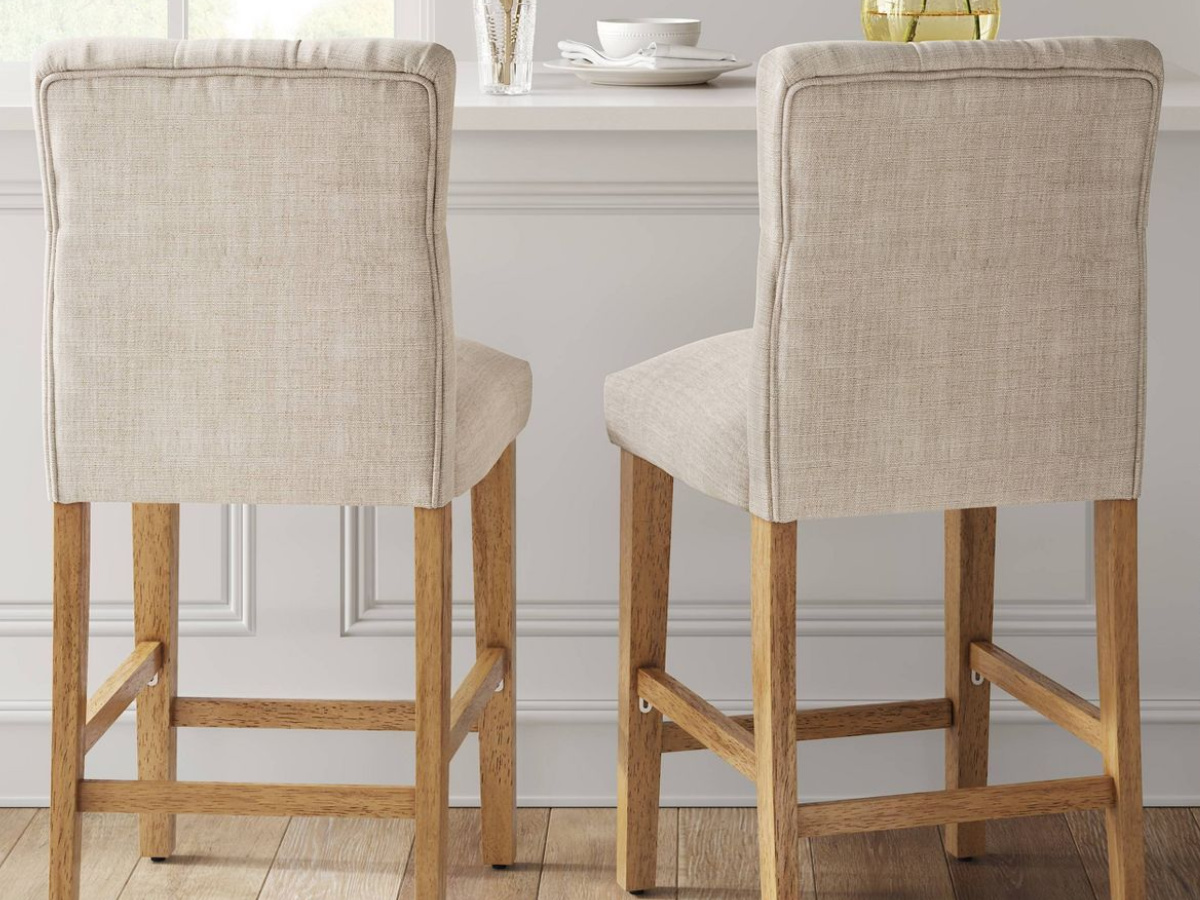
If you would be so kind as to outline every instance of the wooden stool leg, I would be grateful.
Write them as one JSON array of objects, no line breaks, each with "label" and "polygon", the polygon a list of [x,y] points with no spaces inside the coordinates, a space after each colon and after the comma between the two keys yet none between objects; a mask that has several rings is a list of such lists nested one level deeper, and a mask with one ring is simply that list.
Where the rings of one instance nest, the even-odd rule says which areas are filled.
[{"label": "wooden stool leg", "polygon": [[662,717],[658,710],[640,712],[637,685],[639,668],[665,666],[673,481],[671,476],[644,460],[622,450],[621,459],[620,542],[620,619],[619,623],[617,881],[627,891],[649,890],[655,887],[660,788]]},{"label": "wooden stool leg", "polygon": [[[946,789],[983,786],[987,784],[990,712],[990,683],[973,684],[969,659],[971,642],[991,642],[993,633],[996,508],[949,510],[945,515],[945,672],[946,694],[954,708],[953,724],[945,732]],[[945,845],[948,853],[960,859],[982,856],[986,850],[985,822],[970,822],[945,826]]]},{"label": "wooden stool leg", "polygon": [[796,775],[796,564],[797,523],[778,524],[752,517],[752,542],[751,613],[755,749],[756,753],[761,895],[764,900],[795,900],[799,897],[798,802]]},{"label": "wooden stool leg", "polygon": [[449,758],[451,694],[451,570],[452,552],[450,504],[438,509],[415,509],[416,718],[415,859],[417,900],[445,900],[447,881],[447,844],[449,824]]},{"label": "wooden stool leg", "polygon": [[476,653],[492,648],[505,649],[507,661],[503,687],[488,703],[480,721],[479,741],[481,800],[482,860],[486,865],[505,866],[514,864],[516,851],[515,728],[516,675],[515,654],[516,607],[515,602],[515,443],[509,445],[488,475],[471,491],[476,635]]},{"label": "wooden stool leg", "polygon": [[[137,698],[138,779],[172,782],[176,777],[176,731],[171,722],[171,707],[177,691],[179,555],[179,504],[150,504],[134,503],[133,508],[134,619],[135,642],[156,641],[162,644],[162,667],[156,684],[146,687]],[[156,860],[165,859],[175,851],[175,815],[164,813],[142,813],[139,821],[141,854]]]},{"label": "wooden stool leg", "polygon": [[1095,502],[1094,511],[1097,622],[1102,749],[1106,773],[1113,778],[1116,789],[1116,804],[1106,811],[1111,891],[1112,900],[1142,900],[1146,897],[1142,792],[1137,598],[1137,500],[1112,500]]},{"label": "wooden stool leg", "polygon": [[78,782],[83,778],[84,766],[83,734],[86,720],[90,533],[90,505],[85,503],[54,504],[53,599],[53,684],[51,770],[49,900],[78,900],[80,893],[82,819],[77,800]]}]

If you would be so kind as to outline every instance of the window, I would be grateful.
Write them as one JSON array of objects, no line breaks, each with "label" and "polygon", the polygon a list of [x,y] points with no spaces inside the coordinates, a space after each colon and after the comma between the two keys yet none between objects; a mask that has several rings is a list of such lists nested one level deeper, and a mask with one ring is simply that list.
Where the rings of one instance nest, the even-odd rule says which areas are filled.
[{"label": "window", "polygon": [[29,61],[37,47],[50,40],[75,36],[134,36],[167,37],[168,3],[164,0],[0,0],[0,62]]},{"label": "window", "polygon": [[189,0],[187,36],[198,38],[288,38],[391,37],[394,31],[394,0]]},{"label": "window", "polygon": [[99,36],[190,37],[203,38],[286,38],[391,37],[395,32],[395,0],[0,0],[0,65],[10,69],[12,63],[27,63],[40,43],[64,37]]}]

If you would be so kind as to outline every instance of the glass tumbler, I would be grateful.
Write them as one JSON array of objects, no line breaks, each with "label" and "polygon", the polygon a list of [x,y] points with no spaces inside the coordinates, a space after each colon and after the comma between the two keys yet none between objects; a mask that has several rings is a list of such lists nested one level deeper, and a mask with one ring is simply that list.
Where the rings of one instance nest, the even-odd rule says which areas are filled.
[{"label": "glass tumbler", "polygon": [[868,40],[901,42],[953,40],[994,39],[997,35],[1000,16],[1000,0],[864,0],[862,11],[863,31]]},{"label": "glass tumbler", "polygon": [[474,0],[475,22],[478,50],[480,88],[483,93],[511,95],[528,93],[531,89],[536,5],[535,0]]}]

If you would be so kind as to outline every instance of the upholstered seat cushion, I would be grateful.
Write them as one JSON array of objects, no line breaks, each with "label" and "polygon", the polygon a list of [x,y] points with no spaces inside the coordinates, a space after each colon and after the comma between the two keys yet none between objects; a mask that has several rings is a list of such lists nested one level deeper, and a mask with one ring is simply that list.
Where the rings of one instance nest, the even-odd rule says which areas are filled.
[{"label": "upholstered seat cushion", "polygon": [[531,407],[532,379],[530,365],[526,362],[474,341],[458,339],[456,343],[457,363],[455,477],[455,496],[466,492],[486,475],[508,444],[514,440],[527,422]]},{"label": "upholstered seat cushion", "polygon": [[650,462],[704,494],[748,509],[749,477],[747,438],[748,385],[752,359],[751,330],[742,330],[698,341],[609,376],[605,384],[605,416],[611,442]]}]

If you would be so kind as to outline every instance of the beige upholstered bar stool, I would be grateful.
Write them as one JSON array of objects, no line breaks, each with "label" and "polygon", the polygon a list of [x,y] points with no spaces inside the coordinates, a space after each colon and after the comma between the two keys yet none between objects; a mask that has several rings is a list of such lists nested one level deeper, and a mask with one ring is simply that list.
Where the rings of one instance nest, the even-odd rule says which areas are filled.
[{"label": "beige upholstered bar stool", "polygon": [[[661,753],[709,748],[757,784],[762,897],[798,896],[797,837],[944,823],[949,853],[968,858],[984,852],[984,820],[1089,808],[1106,808],[1113,897],[1143,898],[1136,604],[1136,499],[1140,491],[1143,433],[1146,206],[1160,103],[1161,58],[1149,44],[1119,39],[909,44],[824,43],[779,48],[764,57],[758,76],[761,238],[754,328],[703,340],[609,377],[605,403],[610,437],[622,449],[618,880],[631,892],[654,886]],[[796,713],[796,520],[942,509],[946,518],[946,698]],[[991,644],[996,506],[1094,500],[1100,703],[1097,708]],[[672,494],[674,478],[751,513],[753,717],[728,718],[664,671]],[[946,729],[946,792],[798,806],[795,741],[932,728]],[[1102,752],[1104,776],[988,787],[989,684],[994,683]]]},{"label": "beige upholstered bar stool", "polygon": [[[208,42],[97,40],[49,44],[36,63],[36,108],[49,233],[45,390],[47,463],[55,526],[50,897],[59,900],[79,897],[81,811],[140,812],[142,855],[162,859],[174,852],[175,813],[416,817],[416,897],[445,897],[449,761],[470,730],[480,734],[484,863],[508,865],[514,856],[514,441],[529,416],[531,381],[527,363],[453,334],[445,222],[455,65],[451,53],[436,45],[387,40]],[[237,700],[176,697],[179,502],[415,506],[416,700],[398,702]],[[203,784],[176,781],[177,726],[319,728],[416,731],[416,787]],[[109,680],[87,698],[89,504],[94,501],[133,502],[136,648]],[[451,499],[472,491],[477,662],[451,697]],[[93,781],[84,778],[84,755],[133,698],[137,697],[138,781]]]}]

